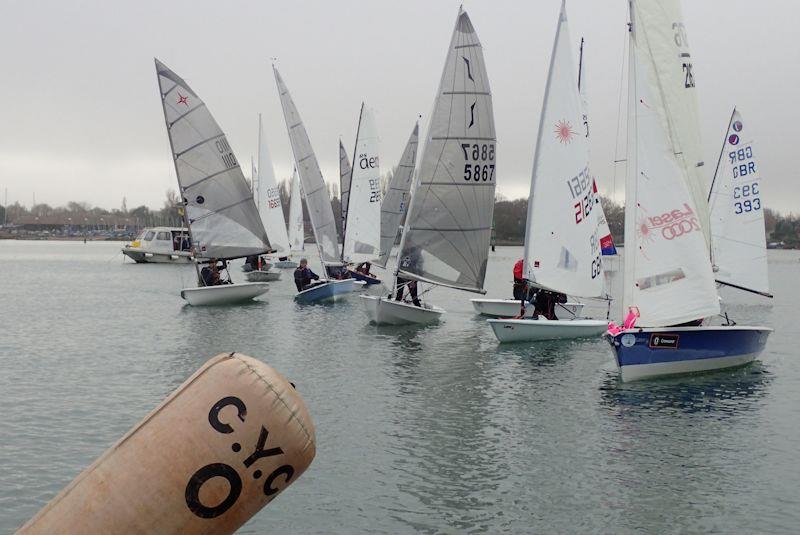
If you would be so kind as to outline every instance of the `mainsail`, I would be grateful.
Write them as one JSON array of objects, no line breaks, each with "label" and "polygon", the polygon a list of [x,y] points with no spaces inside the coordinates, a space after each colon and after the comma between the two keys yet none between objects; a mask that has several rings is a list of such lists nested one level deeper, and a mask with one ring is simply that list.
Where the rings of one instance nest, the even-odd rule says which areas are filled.
[{"label": "mainsail", "polygon": [[266,143],[263,138],[263,131],[261,114],[259,114],[257,185],[257,205],[263,225],[267,232],[272,248],[279,253],[288,254],[289,250],[289,242],[279,188],[276,181],[273,167]]},{"label": "mainsail", "polygon": [[381,216],[380,227],[381,231],[380,250],[380,255],[376,262],[379,266],[386,267],[393,246],[395,242],[400,225],[408,207],[416,163],[419,129],[420,124],[416,123],[406,145],[399,164],[396,168],[383,199],[381,206]]},{"label": "mainsail", "polygon": [[339,163],[340,185],[340,204],[341,220],[342,236],[345,235],[351,185],[352,168],[345,148],[340,138],[339,145]]},{"label": "mainsail", "polygon": [[304,246],[305,234],[300,183],[296,168],[294,168],[291,182],[291,192],[289,216],[289,227],[288,232],[291,252],[300,252],[304,250]]},{"label": "mainsail", "polygon": [[350,190],[343,247],[343,261],[350,263],[368,262],[378,258],[380,251],[381,187],[380,180],[379,143],[373,110],[362,103],[350,181]]},{"label": "mainsail", "polygon": [[[700,180],[695,155],[700,153],[696,111],[686,103],[694,102],[694,96],[679,97],[680,92],[694,93],[693,73],[678,0],[633,0],[631,4],[631,26],[628,103],[628,170],[626,180],[624,307],[638,307],[641,315],[639,323],[644,326],[670,326],[718,314],[719,304],[704,233],[703,214],[707,212],[705,196],[698,200],[694,193]],[[677,76],[671,71],[683,72],[686,76]]]},{"label": "mainsail", "polygon": [[539,286],[576,296],[595,297],[602,295],[603,283],[595,183],[589,169],[589,146],[588,133],[583,126],[585,116],[577,81],[565,7],[562,3],[540,121],[529,201],[524,256],[525,277]]},{"label": "mainsail", "polygon": [[404,231],[399,259],[399,276],[472,291],[483,292],[493,214],[496,173],[496,141],[491,94],[481,46],[467,12],[459,10],[431,119],[419,170],[417,190],[413,194]]},{"label": "mainsail", "polygon": [[333,263],[340,262],[340,258],[337,231],[335,220],[328,191],[308,136],[297,109],[277,69],[273,66],[274,73],[297,169],[305,197],[311,223],[317,245],[322,261]]},{"label": "mainsail", "polygon": [[181,195],[185,208],[185,216],[191,232],[195,254],[207,258],[232,259],[270,251],[271,246],[261,221],[252,195],[238,162],[224,134],[203,102],[184,80],[156,59],[155,64],[163,110]]},{"label": "mainsail", "polygon": [[760,168],[754,150],[752,130],[743,120],[738,110],[734,109],[729,123],[716,173],[709,196],[711,226],[712,260],[716,271],[715,278],[720,283],[769,296],[769,288],[764,213],[761,201],[761,181]]}]

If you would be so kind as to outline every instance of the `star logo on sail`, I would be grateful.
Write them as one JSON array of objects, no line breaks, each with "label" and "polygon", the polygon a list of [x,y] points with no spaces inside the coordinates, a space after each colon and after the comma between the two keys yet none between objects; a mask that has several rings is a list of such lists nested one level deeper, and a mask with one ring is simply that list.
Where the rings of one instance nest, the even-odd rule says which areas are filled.
[{"label": "star logo on sail", "polygon": [[576,134],[572,129],[571,124],[565,120],[561,120],[557,122],[555,130],[556,137],[560,143],[564,144],[568,144],[572,141]]},{"label": "star logo on sail", "polygon": [[188,107],[188,96],[184,96],[179,93],[178,92],[179,99],[178,97],[177,104],[183,104]]}]

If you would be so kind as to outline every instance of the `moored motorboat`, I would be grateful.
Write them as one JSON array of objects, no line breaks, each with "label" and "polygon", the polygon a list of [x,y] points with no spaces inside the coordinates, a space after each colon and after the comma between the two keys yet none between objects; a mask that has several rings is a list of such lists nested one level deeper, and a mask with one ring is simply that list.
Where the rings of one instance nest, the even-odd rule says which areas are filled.
[{"label": "moored motorboat", "polygon": [[446,310],[426,303],[419,307],[409,303],[379,296],[361,295],[360,299],[371,322],[378,325],[395,325],[426,324],[437,323]]},{"label": "moored motorboat", "polygon": [[556,340],[592,337],[599,337],[607,330],[607,321],[588,319],[549,320],[541,317],[537,319],[490,319],[486,320],[492,329],[499,342],[504,343],[530,341]]},{"label": "moored motorboat", "polygon": [[188,288],[181,290],[181,296],[189,304],[195,306],[210,306],[234,304],[249,301],[265,293],[269,290],[269,284],[262,282],[248,282],[246,283],[226,284],[211,286],[202,286],[195,288]]},{"label": "moored motorboat", "polygon": [[[487,316],[499,318],[511,318],[519,316],[521,311],[520,301],[513,299],[499,299],[478,298],[470,300],[476,313]],[[558,303],[558,309],[563,311],[571,317],[579,317],[582,313],[584,307],[583,303],[576,302]],[[533,317],[534,307],[531,303],[525,301],[525,318]]]},{"label": "moored motorboat", "polygon": [[183,264],[191,262],[193,258],[188,229],[177,227],[152,227],[143,229],[133,241],[124,245],[121,252],[137,263],[179,263]]}]

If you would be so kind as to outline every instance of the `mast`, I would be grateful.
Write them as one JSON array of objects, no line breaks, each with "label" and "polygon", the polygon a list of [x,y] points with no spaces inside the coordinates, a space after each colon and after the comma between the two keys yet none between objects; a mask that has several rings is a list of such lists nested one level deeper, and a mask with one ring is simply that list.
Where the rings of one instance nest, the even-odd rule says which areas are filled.
[{"label": "mast", "polygon": [[[730,130],[736,111],[736,106],[734,106],[726,130],[726,134],[723,138],[723,142],[713,176],[711,185],[709,189],[708,196],[708,202],[710,203],[715,184],[724,152],[725,147],[727,143],[727,134]],[[713,263],[713,254],[712,256],[712,265]]]},{"label": "mast", "polygon": [[636,167],[637,163],[636,144],[636,82],[635,49],[634,36],[635,28],[633,0],[628,0],[629,20],[627,24],[628,38],[628,84],[627,95],[626,172],[625,191],[624,232],[626,247],[623,263],[623,315],[626,308],[633,305],[633,294],[635,275],[636,252],[627,248],[627,244],[635,242],[631,238],[636,231],[636,208],[637,186]]},{"label": "mast", "polygon": [[583,54],[584,40],[583,36],[581,39],[579,51],[579,55],[578,76],[578,88],[579,92],[581,91],[582,73]]}]

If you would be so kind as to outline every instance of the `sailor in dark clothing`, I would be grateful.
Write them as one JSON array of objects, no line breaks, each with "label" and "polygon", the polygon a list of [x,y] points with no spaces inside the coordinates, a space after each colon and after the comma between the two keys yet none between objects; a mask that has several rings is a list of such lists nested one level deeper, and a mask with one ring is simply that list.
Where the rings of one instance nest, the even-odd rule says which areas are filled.
[{"label": "sailor in dark clothing", "polygon": [[397,301],[403,301],[404,288],[408,288],[409,295],[411,296],[413,304],[418,307],[422,306],[418,298],[417,287],[417,281],[409,280],[398,277],[397,280],[397,291],[395,299]]},{"label": "sailor in dark clothing", "polygon": [[312,271],[308,267],[307,259],[304,258],[300,260],[299,266],[295,269],[294,276],[295,284],[298,292],[305,290],[311,285],[312,280],[319,280],[319,276]]},{"label": "sailor in dark clothing", "polygon": [[549,320],[557,320],[556,309],[559,304],[567,303],[567,297],[565,294],[542,289],[538,289],[531,301],[534,305],[534,317],[541,315]]},{"label": "sailor in dark clothing", "polygon": [[202,269],[200,275],[202,286],[212,286],[224,284],[228,284],[229,282],[222,279],[220,275],[220,270],[227,269],[227,265],[225,260],[222,260],[222,263],[218,266],[216,258],[212,258],[207,266]]},{"label": "sailor in dark clothing", "polygon": [[371,267],[371,263],[369,262],[362,262],[362,263],[358,265],[355,269],[356,273],[358,273],[367,276],[373,277],[374,276],[370,273]]}]

